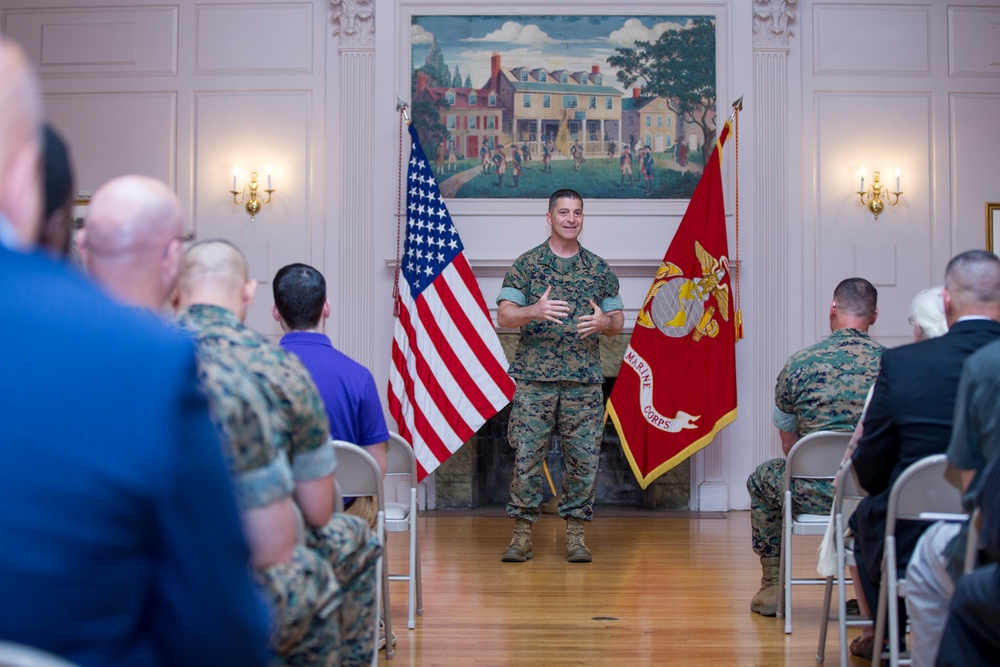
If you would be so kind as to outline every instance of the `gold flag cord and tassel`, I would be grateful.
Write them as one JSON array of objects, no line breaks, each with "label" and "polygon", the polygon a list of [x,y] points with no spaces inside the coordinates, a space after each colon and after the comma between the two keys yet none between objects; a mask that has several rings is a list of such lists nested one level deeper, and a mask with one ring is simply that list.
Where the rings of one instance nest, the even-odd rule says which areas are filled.
[{"label": "gold flag cord and tassel", "polygon": [[399,293],[399,277],[401,269],[401,248],[403,221],[402,203],[404,195],[403,156],[403,141],[404,123],[409,126],[410,120],[407,110],[407,104],[397,94],[397,101],[396,110],[400,112],[398,160],[397,195],[397,241],[396,264],[394,274],[394,281],[392,293],[393,307],[393,317],[398,318],[400,314]]},{"label": "gold flag cord and tassel", "polygon": [[734,303],[734,311],[735,339],[738,343],[744,336],[741,303],[740,275],[741,267],[739,252],[739,236],[740,232],[739,221],[740,204],[739,199],[739,112],[743,107],[743,96],[733,103],[733,113],[735,140],[735,206],[734,213],[735,235],[735,270],[733,274],[735,298]]}]

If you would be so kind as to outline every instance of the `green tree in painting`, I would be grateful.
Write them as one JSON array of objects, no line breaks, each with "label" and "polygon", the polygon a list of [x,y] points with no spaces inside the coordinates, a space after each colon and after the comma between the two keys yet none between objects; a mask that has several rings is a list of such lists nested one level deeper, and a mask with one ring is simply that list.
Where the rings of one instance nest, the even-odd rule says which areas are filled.
[{"label": "green tree in painting", "polygon": [[472,88],[472,84],[471,77],[468,73],[465,77],[464,82],[464,87],[467,88]]},{"label": "green tree in painting", "polygon": [[425,60],[423,70],[430,79],[428,85],[435,87],[447,87],[451,82],[451,74],[436,39],[434,39]]},{"label": "green tree in painting", "polygon": [[441,121],[439,109],[435,104],[427,101],[417,101],[412,104],[411,113],[412,124],[417,131],[421,141],[421,145],[429,156],[434,156],[437,145],[443,142],[447,142],[450,137],[446,127]]},{"label": "green tree in painting", "polygon": [[714,111],[716,106],[716,63],[715,59],[716,39],[714,20],[697,17],[689,28],[666,30],[655,43],[636,41],[634,48],[616,48],[616,54],[608,57],[608,63],[619,70],[617,77],[626,88],[643,79],[643,94],[664,97],[670,109],[679,114],[685,122],[698,125],[702,129],[706,147],[715,143],[716,125],[714,115],[710,116],[709,111]]},{"label": "green tree in painting", "polygon": [[462,79],[459,71],[459,67],[456,65],[454,69],[454,74],[451,81],[451,86],[454,88],[460,88],[462,85]]}]

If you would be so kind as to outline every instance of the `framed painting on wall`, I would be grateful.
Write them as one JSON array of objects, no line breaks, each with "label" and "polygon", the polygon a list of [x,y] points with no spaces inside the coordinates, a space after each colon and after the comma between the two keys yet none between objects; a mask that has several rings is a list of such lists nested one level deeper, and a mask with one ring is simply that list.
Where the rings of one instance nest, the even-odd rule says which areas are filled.
[{"label": "framed painting on wall", "polygon": [[75,230],[82,228],[89,208],[90,198],[75,199],[72,208],[72,228]]},{"label": "framed painting on wall", "polygon": [[411,117],[444,196],[455,199],[501,198],[518,199],[547,197],[558,186],[585,192],[588,199],[688,199],[702,172],[706,145],[709,153],[717,136],[716,107],[719,17],[711,14],[659,15],[483,15],[481,9],[470,15],[432,15],[415,4],[405,18],[410,36],[409,60]]},{"label": "framed painting on wall", "polygon": [[1000,248],[1000,217],[1000,203],[986,203],[986,236],[987,250],[996,253]]},{"label": "framed painting on wall", "polygon": [[90,201],[90,197],[74,199],[71,214],[70,238],[68,250],[68,258],[71,263],[77,266],[82,266],[82,258],[80,252],[80,247],[82,231],[89,207]]}]

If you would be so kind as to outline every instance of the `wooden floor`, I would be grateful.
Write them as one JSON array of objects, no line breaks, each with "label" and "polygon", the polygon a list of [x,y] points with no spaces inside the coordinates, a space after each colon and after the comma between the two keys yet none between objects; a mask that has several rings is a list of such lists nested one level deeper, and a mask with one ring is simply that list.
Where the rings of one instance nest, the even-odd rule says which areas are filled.
[{"label": "wooden floor", "polygon": [[[793,634],[784,635],[782,621],[750,613],[748,603],[759,587],[760,565],[750,546],[750,513],[603,513],[586,527],[586,541],[595,556],[592,564],[568,564],[564,557],[564,521],[545,515],[533,528],[534,559],[522,564],[500,562],[500,555],[510,539],[512,521],[495,513],[484,516],[440,511],[420,518],[424,613],[418,617],[415,631],[406,629],[406,583],[390,583],[392,617],[398,644],[392,661],[380,653],[380,665],[553,667],[659,665],[815,666],[822,601],[822,586],[794,586]],[[814,576],[818,538],[796,537],[796,576]],[[391,573],[405,572],[406,533],[392,533],[388,542]],[[827,666],[839,664],[837,627],[832,623],[827,642]],[[849,630],[850,639],[861,631]]]}]

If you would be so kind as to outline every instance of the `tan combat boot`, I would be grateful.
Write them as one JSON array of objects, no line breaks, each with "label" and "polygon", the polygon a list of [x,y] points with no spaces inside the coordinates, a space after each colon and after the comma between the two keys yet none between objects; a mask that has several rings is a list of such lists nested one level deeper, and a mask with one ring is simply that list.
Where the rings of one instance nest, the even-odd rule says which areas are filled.
[{"label": "tan combat boot", "polygon": [[568,562],[574,563],[591,562],[592,558],[590,550],[586,546],[584,542],[584,523],[582,519],[573,517],[569,517],[567,521],[566,534],[566,558]]},{"label": "tan combat boot", "polygon": [[779,593],[779,571],[780,557],[762,557],[760,559],[762,570],[761,588],[752,599],[751,610],[764,616],[771,617],[776,616],[777,602],[777,597]]},{"label": "tan combat boot", "polygon": [[533,557],[531,537],[531,522],[527,519],[519,518],[516,521],[511,542],[502,555],[501,562],[523,562]]}]

